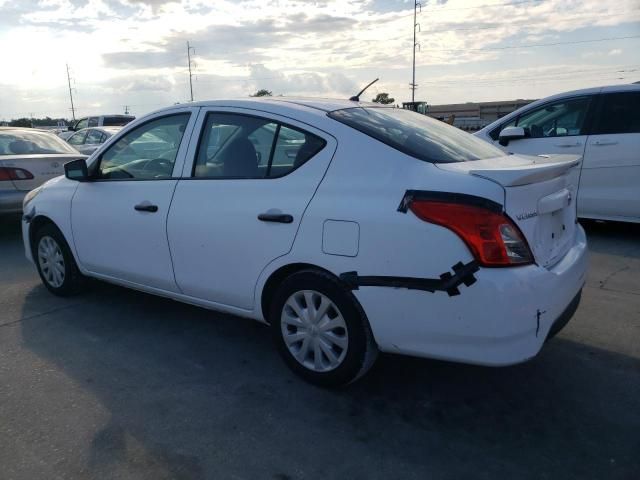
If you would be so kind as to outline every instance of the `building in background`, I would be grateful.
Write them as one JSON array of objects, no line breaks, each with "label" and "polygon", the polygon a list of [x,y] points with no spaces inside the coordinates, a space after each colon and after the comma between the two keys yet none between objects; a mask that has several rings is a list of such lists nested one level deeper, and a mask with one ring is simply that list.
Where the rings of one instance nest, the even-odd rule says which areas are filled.
[{"label": "building in background", "polygon": [[460,104],[434,105],[429,105],[426,114],[434,118],[451,123],[455,126],[464,130],[471,131],[476,131],[496,120],[534,101],[533,99],[517,99],[519,100],[503,101],[481,102],[476,103],[472,102]]}]

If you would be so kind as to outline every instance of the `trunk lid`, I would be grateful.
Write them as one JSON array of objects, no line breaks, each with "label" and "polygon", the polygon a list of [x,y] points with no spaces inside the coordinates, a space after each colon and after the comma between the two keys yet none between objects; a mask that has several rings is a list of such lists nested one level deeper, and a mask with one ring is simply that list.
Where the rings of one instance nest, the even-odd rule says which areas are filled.
[{"label": "trunk lid", "polygon": [[537,263],[542,266],[549,267],[559,261],[573,245],[576,226],[576,200],[581,157],[574,155],[554,155],[536,156],[510,155],[493,159],[443,164],[437,164],[438,168],[449,171],[468,174],[486,179],[502,186],[505,192],[505,212],[520,229],[528,242]]},{"label": "trunk lid", "polygon": [[16,180],[12,180],[13,184],[17,190],[30,191],[50,179],[64,174],[64,164],[70,161],[81,158],[87,158],[87,156],[77,153],[75,154],[44,154],[22,155],[10,155],[0,157],[0,167],[7,167],[24,169],[33,175],[33,179]]}]

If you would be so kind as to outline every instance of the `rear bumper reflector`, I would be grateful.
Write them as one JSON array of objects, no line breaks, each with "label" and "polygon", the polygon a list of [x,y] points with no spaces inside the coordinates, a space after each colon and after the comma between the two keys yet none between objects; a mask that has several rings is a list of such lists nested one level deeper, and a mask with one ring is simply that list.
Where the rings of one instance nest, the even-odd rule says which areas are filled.
[{"label": "rear bumper reflector", "polygon": [[361,276],[356,272],[347,272],[340,274],[339,278],[352,290],[356,290],[362,286],[374,286],[396,288],[402,288],[425,291],[433,293],[437,291],[442,291],[447,292],[449,296],[455,296],[460,294],[458,287],[463,284],[468,287],[472,285],[476,282],[476,278],[474,274],[479,270],[479,266],[476,261],[472,261],[466,264],[459,262],[451,268],[454,273],[446,272],[440,275],[440,278],[423,278],[407,277],[385,276]]}]

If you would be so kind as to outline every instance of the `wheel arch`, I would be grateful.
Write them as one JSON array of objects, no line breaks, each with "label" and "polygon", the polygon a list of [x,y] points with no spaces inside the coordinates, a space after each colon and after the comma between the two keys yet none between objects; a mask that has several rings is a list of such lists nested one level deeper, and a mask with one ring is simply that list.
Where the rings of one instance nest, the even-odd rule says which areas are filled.
[{"label": "wheel arch", "polygon": [[282,281],[289,276],[300,271],[309,270],[314,270],[328,274],[338,279],[336,275],[330,271],[317,265],[308,263],[299,262],[297,263],[292,263],[281,266],[271,273],[262,288],[260,299],[261,312],[266,323],[269,323],[269,312],[274,293]]},{"label": "wheel arch", "polygon": [[[29,224],[28,236],[29,242],[30,247],[33,255],[35,252],[35,235],[37,231],[46,225],[51,225],[57,229],[60,233],[67,243],[71,252],[75,258],[75,253],[69,238],[68,239],[63,230],[48,216],[43,214],[38,214],[33,218]],[[35,260],[35,255],[33,257]]]}]

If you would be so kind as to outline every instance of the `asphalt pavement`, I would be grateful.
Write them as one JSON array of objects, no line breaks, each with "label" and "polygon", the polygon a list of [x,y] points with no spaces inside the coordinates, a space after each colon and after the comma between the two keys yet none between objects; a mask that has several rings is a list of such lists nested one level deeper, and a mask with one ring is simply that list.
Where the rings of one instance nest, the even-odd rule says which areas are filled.
[{"label": "asphalt pavement", "polygon": [[67,299],[53,297],[41,284],[34,267],[24,259],[17,218],[0,218],[0,479],[292,479],[640,479],[640,225],[587,223],[592,265],[579,310],[565,330],[547,344],[539,356],[524,364],[506,368],[488,368],[386,355],[362,381],[343,390],[324,390],[304,383],[288,370],[272,346],[268,329],[258,323],[97,282],[84,295]]}]

